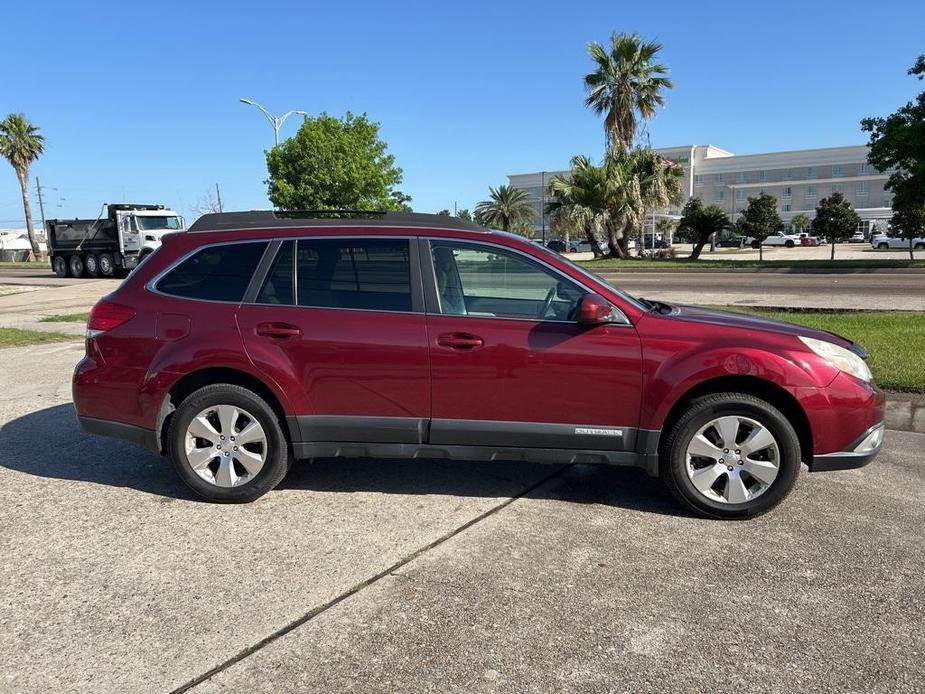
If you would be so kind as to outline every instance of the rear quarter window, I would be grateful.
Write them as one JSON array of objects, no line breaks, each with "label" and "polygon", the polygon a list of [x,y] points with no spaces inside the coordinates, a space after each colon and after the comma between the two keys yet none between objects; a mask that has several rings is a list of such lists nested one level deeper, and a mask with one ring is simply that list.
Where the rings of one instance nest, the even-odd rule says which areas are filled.
[{"label": "rear quarter window", "polygon": [[251,242],[226,244],[203,248],[182,262],[157,282],[156,289],[162,293],[185,298],[216,301],[241,302],[252,276],[267,246],[267,242]]}]

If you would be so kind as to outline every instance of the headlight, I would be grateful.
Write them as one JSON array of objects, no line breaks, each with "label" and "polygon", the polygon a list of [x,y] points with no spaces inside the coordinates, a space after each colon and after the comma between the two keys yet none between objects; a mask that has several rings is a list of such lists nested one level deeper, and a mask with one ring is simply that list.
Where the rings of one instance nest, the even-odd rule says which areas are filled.
[{"label": "headlight", "polygon": [[855,353],[833,343],[808,337],[800,336],[800,340],[815,353],[837,368],[867,382],[872,381],[872,374],[866,362]]}]

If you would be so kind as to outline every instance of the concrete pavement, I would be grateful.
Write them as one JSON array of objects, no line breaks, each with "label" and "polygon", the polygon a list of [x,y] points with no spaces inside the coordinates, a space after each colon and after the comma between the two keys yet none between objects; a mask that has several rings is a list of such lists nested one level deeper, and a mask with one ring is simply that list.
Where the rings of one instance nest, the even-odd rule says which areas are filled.
[{"label": "concrete pavement", "polygon": [[914,691],[925,679],[922,593],[925,589],[925,483],[921,458],[925,435],[889,431],[886,451],[874,465],[858,471],[802,476],[792,497],[777,511],[756,521],[730,524],[699,520],[682,513],[658,482],[637,471],[610,468],[384,461],[298,463],[278,490],[248,506],[213,505],[193,500],[164,460],[126,443],[86,436],[77,429],[69,394],[69,374],[83,348],[68,343],[1,350],[0,393],[0,692],[165,692],[192,686],[198,692],[375,691],[811,691]]}]

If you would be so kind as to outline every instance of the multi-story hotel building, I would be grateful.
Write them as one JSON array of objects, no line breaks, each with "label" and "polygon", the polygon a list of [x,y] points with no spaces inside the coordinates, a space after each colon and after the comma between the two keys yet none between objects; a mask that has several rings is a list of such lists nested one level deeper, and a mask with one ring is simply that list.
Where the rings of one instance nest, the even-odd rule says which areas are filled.
[{"label": "multi-story hotel building", "polygon": [[[853,205],[861,219],[860,230],[867,232],[873,223],[887,220],[891,215],[891,194],[883,188],[889,174],[874,170],[867,162],[868,147],[863,145],[777,152],[763,154],[737,155],[712,145],[690,145],[679,147],[657,148],[659,153],[681,165],[684,171],[682,182],[683,197],[679,204],[655,212],[654,216],[679,218],[681,208],[690,197],[698,197],[706,204],[715,204],[723,208],[734,219],[745,209],[749,197],[764,191],[777,197],[781,219],[788,225],[795,214],[803,213],[812,218],[819,200],[840,191]],[[510,185],[526,190],[533,200],[537,214],[535,226],[538,233],[550,230],[550,220],[539,215],[549,197],[543,190],[553,175],[567,175],[567,170],[509,175]]]}]

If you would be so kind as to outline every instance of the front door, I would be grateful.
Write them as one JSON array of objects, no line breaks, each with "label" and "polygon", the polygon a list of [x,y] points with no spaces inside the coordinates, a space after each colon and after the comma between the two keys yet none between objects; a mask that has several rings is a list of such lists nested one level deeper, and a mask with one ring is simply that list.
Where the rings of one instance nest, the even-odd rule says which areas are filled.
[{"label": "front door", "polygon": [[411,262],[414,238],[343,237],[323,239],[313,238],[283,241],[260,288],[238,309],[238,322],[248,355],[257,366],[285,390],[295,412],[303,441],[326,442],[422,443],[430,410],[430,379],[425,316],[417,266]]},{"label": "front door", "polygon": [[611,450],[629,450],[633,446],[639,414],[642,378],[640,341],[632,324],[580,327],[575,320],[578,301],[588,292],[564,275],[525,254],[491,245],[453,241],[433,240],[422,244],[422,262],[430,289],[428,300],[428,336],[431,356],[432,388],[431,443],[442,444]]}]

